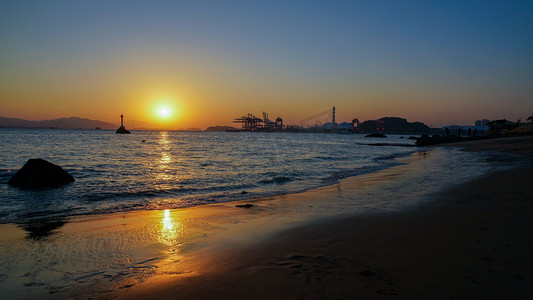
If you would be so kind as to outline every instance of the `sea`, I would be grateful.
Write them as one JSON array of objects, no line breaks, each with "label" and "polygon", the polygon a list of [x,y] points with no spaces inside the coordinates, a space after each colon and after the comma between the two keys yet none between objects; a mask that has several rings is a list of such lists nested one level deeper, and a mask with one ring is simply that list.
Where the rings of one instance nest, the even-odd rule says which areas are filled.
[{"label": "sea", "polygon": [[[344,178],[373,173],[404,164],[401,159],[429,149],[413,147],[415,142],[402,135],[390,135],[386,138],[367,138],[358,134],[267,132],[202,132],[134,131],[130,134],[117,134],[108,130],[11,129],[3,127],[0,131],[0,223],[25,223],[45,218],[65,218],[78,215],[103,214],[144,209],[171,209],[294,193],[337,183]],[[441,150],[440,159],[435,161],[423,177],[414,180],[425,181],[424,186],[438,186],[461,183],[521,163],[513,157],[499,153],[472,153],[453,148]],[[31,158],[41,158],[60,166],[75,178],[75,182],[56,189],[24,190],[7,185],[8,180]]]}]

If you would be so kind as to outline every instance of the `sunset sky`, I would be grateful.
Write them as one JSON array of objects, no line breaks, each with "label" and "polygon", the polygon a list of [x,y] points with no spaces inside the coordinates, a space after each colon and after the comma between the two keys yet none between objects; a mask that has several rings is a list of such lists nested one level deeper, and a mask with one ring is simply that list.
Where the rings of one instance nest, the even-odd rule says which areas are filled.
[{"label": "sunset sky", "polygon": [[38,120],[74,116],[118,123],[122,112],[130,120],[153,123],[159,126],[173,129],[232,124],[231,120],[249,112],[260,116],[263,110],[273,119],[278,116],[291,124],[336,106],[337,121],[364,120],[396,115],[435,126],[473,124],[476,119],[524,119],[533,113],[533,1],[217,1],[0,1],[0,116]]}]

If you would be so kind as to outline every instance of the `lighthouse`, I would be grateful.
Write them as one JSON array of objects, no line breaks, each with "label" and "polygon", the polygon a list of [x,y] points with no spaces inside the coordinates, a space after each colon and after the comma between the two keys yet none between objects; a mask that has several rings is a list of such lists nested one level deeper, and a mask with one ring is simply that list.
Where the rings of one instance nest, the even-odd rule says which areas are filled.
[{"label": "lighthouse", "polygon": [[117,129],[116,133],[119,134],[130,134],[131,132],[125,129],[123,121],[123,116],[121,113],[121,124],[119,128]]}]

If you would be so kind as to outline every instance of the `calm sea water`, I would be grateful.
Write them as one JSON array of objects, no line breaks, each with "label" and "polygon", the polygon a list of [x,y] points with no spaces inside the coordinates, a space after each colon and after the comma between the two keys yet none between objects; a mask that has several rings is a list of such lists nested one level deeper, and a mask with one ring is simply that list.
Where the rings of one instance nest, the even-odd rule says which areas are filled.
[{"label": "calm sea water", "polygon": [[[332,184],[343,178],[374,172],[398,165],[396,158],[409,155],[418,150],[412,147],[384,146],[371,146],[367,144],[379,142],[413,144],[412,140],[395,136],[385,139],[373,139],[351,134],[259,133],[231,132],[187,132],[137,131],[130,135],[117,135],[113,131],[79,130],[0,129],[0,223],[25,222],[33,219],[145,209],[177,208],[303,191],[315,187]],[[29,158],[42,158],[59,165],[75,177],[76,182],[57,189],[31,191],[14,188],[8,185],[7,181]],[[486,171],[492,158],[473,156],[467,160],[472,164],[477,164],[475,170],[480,174]],[[464,165],[464,161],[456,166],[445,162],[440,168],[441,172],[453,172],[459,166]]]}]

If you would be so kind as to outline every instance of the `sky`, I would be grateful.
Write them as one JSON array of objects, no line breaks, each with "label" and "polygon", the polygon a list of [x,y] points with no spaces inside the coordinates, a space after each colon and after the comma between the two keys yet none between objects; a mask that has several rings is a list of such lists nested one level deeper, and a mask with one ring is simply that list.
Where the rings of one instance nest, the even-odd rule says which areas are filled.
[{"label": "sky", "polygon": [[453,124],[472,125],[476,119],[494,119],[525,120],[533,111],[533,1],[347,1],[201,1],[1,1],[0,6],[0,116],[38,120],[74,116],[116,123],[120,122],[120,114],[139,125],[145,122],[167,129],[204,128],[213,125],[232,125],[232,120],[250,112],[260,117],[264,110],[271,118],[282,117],[285,124],[298,124],[302,120],[336,106],[337,122],[395,116],[437,127]]}]

